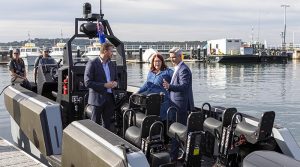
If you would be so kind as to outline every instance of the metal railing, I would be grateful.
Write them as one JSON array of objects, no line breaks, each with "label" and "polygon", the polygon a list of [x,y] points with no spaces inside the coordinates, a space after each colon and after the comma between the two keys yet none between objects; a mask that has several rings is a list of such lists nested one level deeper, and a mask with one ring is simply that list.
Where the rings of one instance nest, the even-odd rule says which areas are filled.
[{"label": "metal railing", "polygon": [[[143,50],[149,49],[151,48],[155,50],[162,51],[167,51],[174,47],[178,47],[186,51],[191,49],[192,47],[195,51],[196,50],[198,46],[196,45],[126,45],[124,46],[126,51],[138,51],[141,46]],[[10,49],[19,48],[22,46],[0,46],[0,51],[9,51]],[[80,46],[81,50],[86,50],[86,48],[90,45],[82,45]]]}]

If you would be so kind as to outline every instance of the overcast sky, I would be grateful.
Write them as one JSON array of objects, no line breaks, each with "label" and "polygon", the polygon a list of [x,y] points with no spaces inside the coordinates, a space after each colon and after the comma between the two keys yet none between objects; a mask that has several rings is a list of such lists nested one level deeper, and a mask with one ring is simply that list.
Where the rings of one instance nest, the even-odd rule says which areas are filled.
[{"label": "overcast sky", "polygon": [[[268,45],[278,45],[282,42],[280,34],[284,29],[284,8],[281,7],[282,4],[289,4],[286,14],[287,20],[287,35],[286,39],[287,43],[293,42],[293,33],[295,43],[300,43],[300,0],[102,0],[104,18],[108,20],[115,34],[120,40],[127,41],[168,41],[172,40],[177,41],[205,40],[225,38],[240,38],[244,41],[251,41],[252,33],[254,39],[263,42],[266,40]],[[88,1],[84,0],[1,0],[0,21],[0,42],[20,41],[28,39],[28,32],[30,32],[31,38],[60,38],[61,29],[65,38],[71,37],[74,33],[74,17],[82,17],[82,4],[85,2],[91,2],[93,13],[99,13],[99,0],[92,0]]]}]

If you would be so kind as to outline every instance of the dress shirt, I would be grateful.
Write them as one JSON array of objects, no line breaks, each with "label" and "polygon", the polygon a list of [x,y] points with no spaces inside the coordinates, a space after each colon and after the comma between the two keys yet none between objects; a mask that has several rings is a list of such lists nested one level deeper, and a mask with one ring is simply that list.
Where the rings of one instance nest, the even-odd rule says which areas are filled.
[{"label": "dress shirt", "polygon": [[[105,64],[102,59],[100,58],[102,57],[99,57],[102,64],[103,70],[104,70],[107,82],[110,82],[111,81],[110,74],[109,66],[108,63],[109,65],[109,60],[105,61],[107,62]],[[107,89],[108,94],[109,93],[112,93],[112,90],[111,89]]]}]

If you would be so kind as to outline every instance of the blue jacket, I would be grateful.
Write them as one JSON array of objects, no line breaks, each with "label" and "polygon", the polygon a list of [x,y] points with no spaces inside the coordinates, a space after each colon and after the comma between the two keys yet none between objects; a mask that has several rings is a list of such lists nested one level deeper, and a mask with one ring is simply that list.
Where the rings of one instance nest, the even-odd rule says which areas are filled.
[{"label": "blue jacket", "polygon": [[[89,90],[88,104],[95,106],[100,106],[105,102],[107,94],[107,88],[104,87],[104,84],[108,82],[107,81],[103,67],[99,57],[96,58],[87,62],[84,75],[84,82],[86,87],[90,89]],[[117,81],[117,74],[116,67],[114,63],[110,61],[108,65],[109,66],[110,74],[111,81]]]},{"label": "blue jacket", "polygon": [[165,95],[164,100],[161,106],[160,115],[161,120],[166,120],[167,110],[169,108],[170,104],[169,92],[163,87],[163,79],[164,79],[168,82],[170,82],[174,71],[168,68],[166,70],[159,72],[161,73],[156,74],[151,71],[149,71],[147,78],[147,80],[137,93],[158,93],[163,92]]},{"label": "blue jacket", "polygon": [[179,68],[174,75],[171,82],[169,87],[171,103],[176,106],[179,110],[179,112],[183,112],[192,111],[194,108],[194,104],[192,88],[192,74],[188,66],[184,63],[182,63]]}]

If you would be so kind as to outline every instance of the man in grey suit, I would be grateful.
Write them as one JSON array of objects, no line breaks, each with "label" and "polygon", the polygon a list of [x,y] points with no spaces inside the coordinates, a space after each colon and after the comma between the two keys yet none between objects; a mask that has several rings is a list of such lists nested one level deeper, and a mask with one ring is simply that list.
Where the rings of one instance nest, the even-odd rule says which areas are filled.
[{"label": "man in grey suit", "polygon": [[117,76],[115,63],[111,62],[111,58],[113,54],[113,48],[114,46],[110,43],[105,43],[101,45],[100,52],[100,56],[94,59],[89,61],[86,65],[84,76],[85,85],[89,90],[88,104],[92,106],[92,113],[91,120],[99,124],[102,117],[102,120],[106,129],[110,129],[111,119],[113,115],[114,109],[114,105],[113,88],[117,87],[118,83],[117,82]]},{"label": "man in grey suit", "polygon": [[[192,74],[189,68],[182,60],[182,51],[180,48],[174,47],[169,51],[171,61],[175,69],[170,83],[169,83],[164,80],[163,86],[166,89],[170,92],[170,97],[172,105],[176,107],[178,110],[177,116],[178,120],[178,122],[186,126],[188,113],[192,111],[194,108],[194,104],[192,88]],[[174,139],[172,139],[171,157],[173,161],[177,159],[178,153],[178,149],[179,143]]]}]

